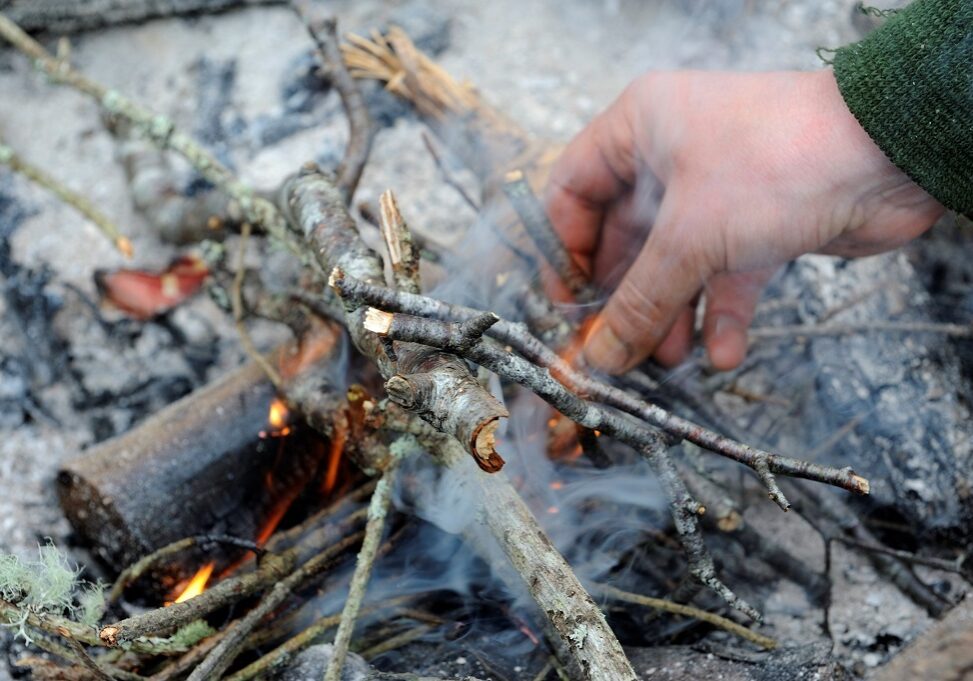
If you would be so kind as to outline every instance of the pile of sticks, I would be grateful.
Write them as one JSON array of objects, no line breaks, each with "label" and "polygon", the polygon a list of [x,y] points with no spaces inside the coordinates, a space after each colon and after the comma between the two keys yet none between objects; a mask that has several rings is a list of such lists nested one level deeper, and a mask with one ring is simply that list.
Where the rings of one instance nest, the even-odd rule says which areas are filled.
[{"label": "pile of sticks", "polygon": [[[775,504],[786,511],[792,504],[777,476],[800,478],[867,495],[869,482],[848,468],[833,468],[754,448],[670,412],[638,395],[653,379],[637,371],[612,384],[593,377],[560,355],[577,336],[577,326],[536,293],[524,303],[528,323],[501,319],[495,313],[449,304],[422,294],[418,249],[390,191],[382,197],[379,220],[393,276],[387,282],[382,258],[364,243],[348,210],[371,147],[372,127],[354,77],[378,78],[412,101],[444,140],[463,140],[458,150],[483,183],[483,204],[505,195],[512,209],[506,229],[516,252],[531,244],[580,300],[596,295],[560,245],[533,191],[556,148],[538,143],[417,51],[400,31],[369,41],[357,38],[341,54],[334,21],[306,20],[326,73],[341,96],[352,134],[343,160],[333,174],[307,163],[283,183],[275,199],[258,195],[167,118],[90,79],[45,49],[0,13],[0,36],[28,56],[51,81],[74,89],[98,102],[108,117],[121,122],[162,151],[178,153],[236,207],[245,223],[243,244],[252,229],[291,252],[304,269],[304,287],[284,297],[301,308],[299,331],[347,332],[360,357],[381,374],[386,396],[338,392],[324,377],[336,358],[330,353],[295,374],[282,371],[282,361],[251,353],[281,396],[312,427],[331,437],[341,429],[360,466],[378,478],[303,524],[274,536],[249,567],[190,600],[104,624],[97,633],[72,622],[34,616],[26,621],[53,652],[99,678],[136,679],[152,668],[152,679],[216,679],[228,674],[241,652],[280,634],[279,608],[294,594],[309,588],[350,551],[358,555],[343,611],[319,619],[255,662],[226,677],[239,680],[255,677],[336,627],[334,652],[325,679],[338,680],[374,562],[396,541],[396,533],[383,541],[399,460],[419,450],[468,477],[482,494],[475,504],[513,569],[496,566],[529,592],[546,622],[558,662],[573,678],[635,680],[635,673],[590,592],[708,621],[768,648],[773,641],[724,617],[677,602],[629,594],[607,585],[583,584],[548,539],[503,472],[495,433],[508,412],[470,369],[471,363],[536,394],[584,431],[597,431],[630,447],[652,464],[668,497],[673,522],[686,555],[689,575],[746,617],[759,622],[761,614],[720,580],[703,540],[699,521],[708,510],[732,525],[732,510],[722,509],[718,496],[701,503],[689,488],[705,493],[705,485],[675,464],[669,450],[682,440],[751,468]],[[193,646],[180,646],[165,637],[232,603],[253,604],[246,614]],[[240,275],[228,284],[244,345],[251,348],[245,318],[271,306],[242,297]],[[155,552],[125,572],[113,592],[116,599],[130,579],[188,545],[180,543]],[[1,603],[11,616],[21,611],[18,603]],[[93,657],[85,649],[91,646],[109,650]],[[367,508],[352,507],[370,496]]]}]

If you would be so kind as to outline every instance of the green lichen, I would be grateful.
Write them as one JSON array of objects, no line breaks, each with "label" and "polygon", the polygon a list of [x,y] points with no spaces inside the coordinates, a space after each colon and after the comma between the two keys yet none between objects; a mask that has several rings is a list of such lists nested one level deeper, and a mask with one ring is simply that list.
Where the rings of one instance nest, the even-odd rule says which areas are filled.
[{"label": "green lichen", "polygon": [[578,623],[567,636],[572,642],[575,648],[579,650],[583,649],[585,641],[588,635],[588,629],[587,625],[583,623]]},{"label": "green lichen", "polygon": [[207,623],[201,619],[197,619],[185,625],[179,629],[169,638],[169,642],[174,646],[181,649],[189,649],[203,639],[214,634],[215,630]]},{"label": "green lichen", "polygon": [[417,438],[411,434],[403,434],[389,445],[389,450],[392,455],[399,459],[403,459],[418,452],[422,451],[422,447]]},{"label": "green lichen", "polygon": [[107,605],[104,590],[104,586],[100,584],[91,584],[83,587],[77,598],[78,603],[77,612],[77,620],[81,623],[94,628],[98,625],[104,615]]},{"label": "green lichen", "polygon": [[79,571],[52,543],[38,546],[37,558],[32,560],[9,554],[0,555],[0,598],[12,605],[14,609],[8,609],[4,616],[4,624],[17,630],[17,634],[29,642],[26,620],[30,614],[43,614],[65,616],[92,627],[96,626],[105,609],[103,590],[101,586],[79,581]]}]

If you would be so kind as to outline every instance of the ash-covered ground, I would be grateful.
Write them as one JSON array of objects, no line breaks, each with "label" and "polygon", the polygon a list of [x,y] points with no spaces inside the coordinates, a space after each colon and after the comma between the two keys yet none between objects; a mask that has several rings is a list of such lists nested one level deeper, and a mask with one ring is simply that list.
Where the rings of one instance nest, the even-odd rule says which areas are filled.
[{"label": "ash-covered ground", "polygon": [[[57,464],[96,442],[128,429],[136,421],[240,362],[243,355],[229,317],[203,294],[157,323],[139,325],[98,306],[92,272],[126,264],[109,243],[73,210],[22,179],[0,170],[3,296],[0,307],[0,551],[23,553],[47,537],[67,547],[71,535],[53,493]],[[383,2],[328,2],[343,31],[361,32],[401,24],[455,76],[474,82],[487,99],[534,134],[566,141],[640,73],[649,69],[686,68],[765,70],[820,68],[815,48],[839,46],[857,39],[873,20],[855,12],[853,0],[674,2],[601,1]],[[304,27],[287,8],[269,7],[110,29],[71,38],[71,61],[86,73],[172,117],[177,124],[198,135],[249,183],[268,190],[307,159],[330,163],[340,157],[347,134],[337,95],[308,93],[300,84],[307,71],[309,44]],[[178,249],[159,240],[133,210],[114,140],[106,133],[96,107],[76,93],[47,84],[21,56],[0,51],[0,133],[17,152],[89,197],[133,238],[137,267],[164,267]],[[373,202],[390,186],[416,230],[451,244],[475,215],[441,177],[421,138],[424,127],[406,106],[372,87],[366,94],[381,126],[357,198]],[[861,553],[835,543],[832,548],[830,631],[836,657],[852,674],[864,674],[928,625],[930,616],[877,574]],[[754,391],[778,391],[786,406],[757,406],[722,394],[720,407],[739,418],[738,426],[797,455],[825,445],[842,424],[820,417],[809,425],[801,406],[821,415],[806,391],[822,390],[817,369],[807,364],[847,351],[845,345],[802,354],[804,364],[786,371],[770,351],[767,370],[740,379]],[[787,274],[776,293],[800,301],[803,286],[814,291],[786,321],[813,321],[817,312],[845,298],[854,286],[892,272],[906,281],[904,299],[914,304],[927,278],[900,255],[849,268],[816,262]],[[792,645],[828,643],[819,624],[824,612],[811,606],[799,588],[782,579],[764,606],[768,633]],[[824,569],[824,542],[797,514],[783,515],[755,491],[745,521],[775,539],[813,570]],[[955,390],[949,379],[962,374],[961,359],[930,356],[920,338],[894,350],[914,353],[925,396]],[[867,381],[892,385],[902,376],[865,376],[861,405],[844,405],[849,415],[881,408]],[[255,339],[267,346],[280,334],[272,327],[256,325]],[[636,665],[650,679],[668,663],[663,658]],[[935,411],[960,421],[960,398]],[[852,342],[850,353],[875,351],[867,340]],[[861,315],[893,314],[885,301]],[[813,276],[847,283],[815,288]],[[942,573],[922,573],[926,577],[950,587]],[[873,442],[866,433],[854,447]]]}]

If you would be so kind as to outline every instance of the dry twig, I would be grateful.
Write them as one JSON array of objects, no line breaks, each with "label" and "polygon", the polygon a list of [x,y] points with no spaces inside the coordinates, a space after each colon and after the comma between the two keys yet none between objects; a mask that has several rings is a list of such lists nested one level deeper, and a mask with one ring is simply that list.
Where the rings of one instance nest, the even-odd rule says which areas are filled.
[{"label": "dry twig", "polygon": [[337,35],[337,21],[333,18],[317,20],[310,17],[306,8],[297,2],[291,2],[307,26],[309,34],[318,48],[319,56],[332,83],[338,91],[349,123],[349,139],[342,162],[337,170],[335,184],[341,193],[346,204],[350,204],[369,155],[373,136],[372,125],[362,95],[346,67],[342,56]]},{"label": "dry twig", "polygon": [[0,164],[5,165],[15,172],[54,194],[61,200],[74,208],[97,227],[115,246],[125,257],[131,258],[133,254],[132,244],[128,238],[122,235],[118,227],[95,207],[88,199],[75,192],[39,168],[24,160],[0,138]]},{"label": "dry twig", "polygon": [[370,503],[364,538],[358,557],[334,642],[334,649],[324,677],[325,681],[339,681],[351,639],[378,551],[390,506],[395,477],[396,466],[395,462],[385,471],[378,483]]},{"label": "dry twig", "polygon": [[[574,419],[583,425],[601,430],[595,423],[617,421],[618,417],[602,408],[588,409],[596,400],[622,411],[673,436],[687,440],[705,449],[742,463],[755,470],[777,504],[786,509],[788,505],[775,480],[774,474],[803,478],[839,487],[860,494],[868,494],[868,481],[847,468],[837,469],[763,451],[725,437],[582,373],[530,334],[524,326],[497,318],[485,333],[505,345],[501,346],[480,338],[469,338],[469,328],[459,328],[463,323],[492,314],[416,295],[396,292],[361,281],[339,270],[331,272],[331,284],[343,299],[368,304],[380,309],[412,316],[420,322],[403,319],[396,332],[426,341],[435,347],[454,346],[474,362],[473,355],[498,366],[506,365],[503,371],[487,367],[511,380],[530,382],[530,389],[543,387],[544,392],[552,391],[576,404],[584,421]],[[455,325],[436,325],[431,321],[455,319]],[[517,351],[521,357],[509,353],[507,348]],[[629,430],[632,426],[625,424],[621,430]],[[560,388],[551,385],[551,381],[560,384]],[[578,406],[577,399],[587,403]]]}]

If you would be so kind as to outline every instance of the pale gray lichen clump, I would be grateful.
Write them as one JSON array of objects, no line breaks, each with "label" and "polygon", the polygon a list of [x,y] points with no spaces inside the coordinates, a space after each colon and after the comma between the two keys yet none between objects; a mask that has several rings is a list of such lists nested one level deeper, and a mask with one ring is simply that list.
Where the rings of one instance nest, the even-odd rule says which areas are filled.
[{"label": "pale gray lichen clump", "polygon": [[3,623],[16,629],[16,633],[30,642],[26,624],[29,614],[65,615],[93,628],[104,614],[105,602],[102,585],[84,582],[78,579],[79,572],[53,544],[38,546],[38,557],[31,560],[8,554],[0,556],[0,598],[13,606],[0,613]]}]

